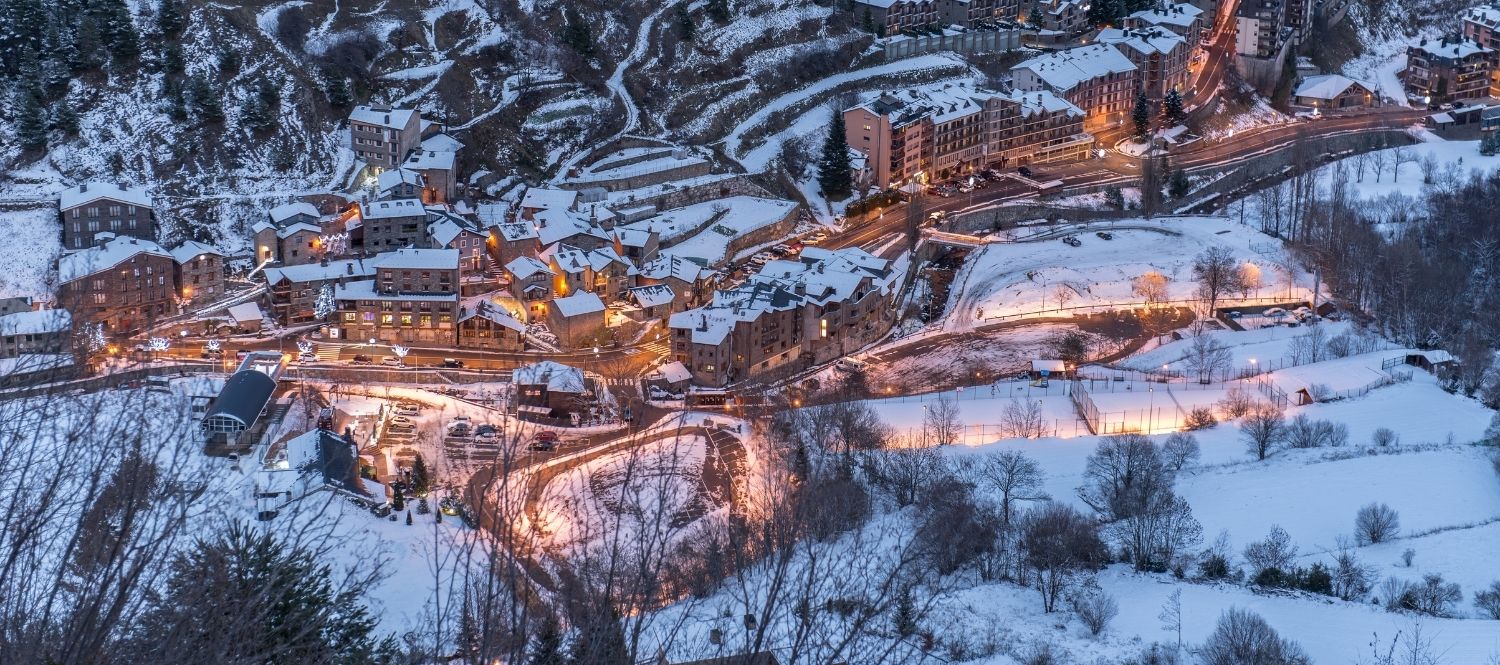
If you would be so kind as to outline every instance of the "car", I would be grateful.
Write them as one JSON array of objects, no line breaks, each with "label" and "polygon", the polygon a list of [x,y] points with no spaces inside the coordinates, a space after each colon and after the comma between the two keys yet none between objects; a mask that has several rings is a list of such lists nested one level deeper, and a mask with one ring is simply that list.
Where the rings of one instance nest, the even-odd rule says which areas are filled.
[{"label": "car", "polygon": [[648,388],[648,394],[651,400],[656,401],[664,401],[679,400],[683,397],[681,394],[669,392],[659,386],[653,385]]},{"label": "car", "polygon": [[1231,319],[1237,319],[1241,318],[1242,314],[1239,310],[1231,310],[1226,313],[1227,317]]},{"label": "car", "polygon": [[444,358],[442,361],[441,366],[445,368],[460,369],[464,367],[464,362],[460,360],[452,358]]},{"label": "car", "polygon": [[779,258],[784,257],[791,253],[790,249],[784,245],[779,245],[767,250],[773,255]]},{"label": "car", "polygon": [[1112,240],[1114,236],[1110,233],[1105,231],[1098,231],[1095,235],[1101,239],[1106,240]]},{"label": "car", "polygon": [[316,355],[312,353],[301,353],[298,357],[298,363],[309,364],[319,361]]},{"label": "car", "polygon": [[559,437],[556,431],[544,430],[537,433],[529,446],[530,450],[545,452],[553,450],[559,445]]},{"label": "car", "polygon": [[395,408],[395,413],[406,416],[415,416],[420,414],[420,408],[418,405],[410,403],[400,403]]},{"label": "car", "polygon": [[352,357],[350,363],[357,365],[370,365],[374,363],[373,357],[365,354],[357,354]]},{"label": "car", "polygon": [[404,366],[402,359],[394,356],[388,356],[381,359],[380,364],[387,366],[401,367]]},{"label": "car", "polygon": [[476,437],[484,439],[490,439],[498,437],[500,432],[499,428],[492,424],[485,423],[477,426],[474,431]]},{"label": "car", "polygon": [[1262,315],[1266,317],[1280,317],[1285,315],[1288,313],[1285,309],[1278,307],[1273,307],[1263,311]]},{"label": "car", "polygon": [[415,424],[399,424],[393,423],[386,428],[388,433],[397,434],[405,434],[414,433],[416,429]]},{"label": "car", "polygon": [[390,418],[390,423],[394,425],[415,425],[414,421],[410,418],[405,416],[398,415]]},{"label": "car", "polygon": [[1080,247],[1083,243],[1074,236],[1067,236],[1061,239],[1064,243],[1069,245],[1073,247]]},{"label": "car", "polygon": [[841,371],[852,374],[862,374],[868,369],[868,365],[863,361],[850,357],[845,357],[839,359],[835,364],[835,368]]},{"label": "car", "polygon": [[1021,175],[1026,177],[1030,177],[1034,175],[1033,171],[1028,167],[1026,166],[1022,166],[1017,169],[1017,173]]},{"label": "car", "polygon": [[467,422],[459,422],[451,424],[448,431],[448,436],[454,438],[467,438],[472,434],[472,430]]}]

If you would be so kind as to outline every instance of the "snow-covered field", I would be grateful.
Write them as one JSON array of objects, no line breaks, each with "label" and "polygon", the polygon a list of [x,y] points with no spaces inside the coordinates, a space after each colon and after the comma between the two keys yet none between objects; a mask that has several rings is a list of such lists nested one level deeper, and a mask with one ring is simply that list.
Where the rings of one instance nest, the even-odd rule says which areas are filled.
[{"label": "snow-covered field", "polygon": [[[1307,299],[1313,281],[1299,269],[1287,269],[1286,255],[1272,238],[1218,216],[1123,221],[1085,226],[1074,233],[1083,246],[1075,248],[1062,243],[1057,235],[1040,241],[992,243],[970,257],[958,276],[943,329],[954,332],[1023,315],[1068,315],[1059,306],[1071,308],[1139,306],[1144,300],[1132,292],[1132,280],[1152,270],[1167,277],[1167,301],[1192,299],[1197,287],[1192,272],[1193,259],[1210,246],[1229,247],[1237,260],[1259,266],[1263,285],[1249,297]],[[1093,231],[1110,231],[1113,240],[1098,238]],[[1058,300],[1059,289],[1067,290],[1065,305]]]},{"label": "snow-covered field", "polygon": [[48,282],[53,262],[61,251],[60,240],[61,231],[55,209],[48,207],[14,211],[0,211],[0,235],[7,239],[0,251],[0,262],[7,267],[0,279],[0,297],[13,297],[30,296],[40,298],[50,297],[52,290]]}]

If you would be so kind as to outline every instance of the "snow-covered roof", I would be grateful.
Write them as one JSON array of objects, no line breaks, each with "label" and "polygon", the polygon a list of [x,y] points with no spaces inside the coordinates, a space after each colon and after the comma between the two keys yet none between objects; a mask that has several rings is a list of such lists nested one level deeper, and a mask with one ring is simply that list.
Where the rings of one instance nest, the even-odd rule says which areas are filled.
[{"label": "snow-covered roof", "polygon": [[65,189],[59,194],[59,210],[68,210],[101,199],[108,199],[138,206],[149,207],[153,206],[153,198],[140,187],[133,187],[127,184],[118,185],[111,183],[94,181],[83,183],[77,186]]},{"label": "snow-covered roof", "polygon": [[269,284],[276,284],[282,281],[293,283],[320,282],[345,277],[372,277],[375,273],[375,263],[361,258],[330,261],[326,265],[319,263],[313,263],[279,267],[269,267],[264,270]]},{"label": "snow-covered roof", "polygon": [[421,149],[425,151],[456,152],[464,147],[465,144],[447,133],[438,133],[424,139],[421,143]]},{"label": "snow-covered roof", "polygon": [[153,254],[169,258],[174,257],[154,242],[128,237],[122,237],[109,240],[102,244],[92,248],[64,256],[58,262],[59,281],[65,283],[109,269],[139,254]]},{"label": "snow-covered roof", "polygon": [[617,227],[611,232],[623,247],[644,247],[648,246],[653,232],[645,230],[625,227]]},{"label": "snow-covered roof", "polygon": [[1143,9],[1132,14],[1127,18],[1136,19],[1154,25],[1189,27],[1204,11],[1190,3],[1183,2],[1164,5],[1148,9]]},{"label": "snow-covered roof", "polygon": [[189,240],[184,242],[180,245],[170,251],[175,261],[180,264],[186,263],[201,255],[209,254],[216,255],[222,255],[222,252],[213,247],[203,243]]},{"label": "snow-covered roof", "polygon": [[642,286],[629,289],[626,293],[635,300],[641,307],[652,307],[662,305],[670,305],[676,296],[667,284],[655,284],[657,285]]},{"label": "snow-covered roof", "polygon": [[524,279],[539,273],[555,274],[547,264],[535,258],[527,256],[521,256],[506,264],[505,269],[518,279]]},{"label": "snow-covered roof", "polygon": [[219,417],[231,419],[246,429],[256,421],[275,391],[277,380],[266,373],[253,369],[239,369],[225,383],[218,396],[214,399],[205,415],[205,424],[210,418]]},{"label": "snow-covered roof", "polygon": [[519,367],[512,371],[512,382],[517,385],[545,385],[550,392],[583,393],[585,389],[583,372],[577,368],[548,360]]},{"label": "snow-covered roof", "polygon": [[420,188],[425,186],[424,178],[420,173],[406,168],[384,170],[377,178],[377,191],[385,192],[401,185],[412,185]]},{"label": "snow-covered roof", "polygon": [[484,231],[460,216],[444,213],[439,215],[437,220],[428,225],[428,234],[436,244],[442,247],[447,247],[465,231],[480,235],[485,235]]},{"label": "snow-covered roof", "polygon": [[378,201],[361,204],[361,217],[365,219],[377,219],[420,216],[425,216],[426,212],[422,202],[418,199],[397,199],[386,201]]},{"label": "snow-covered roof", "polygon": [[1096,43],[1090,45],[1049,53],[1021,62],[1013,70],[1025,69],[1030,71],[1048,86],[1059,91],[1070,90],[1083,82],[1110,74],[1134,71],[1136,67],[1118,48],[1109,44]]},{"label": "snow-covered roof", "polygon": [[1168,54],[1186,43],[1184,37],[1168,30],[1155,27],[1137,29],[1126,29],[1108,28],[1101,30],[1096,39],[1099,43],[1117,45],[1129,48],[1143,55]]},{"label": "snow-covered roof", "polygon": [[673,362],[665,364],[658,368],[653,374],[653,378],[658,378],[669,383],[679,383],[689,381],[692,377],[691,373],[681,361],[674,361]]},{"label": "snow-covered roof", "polygon": [[964,82],[946,82],[897,92],[888,92],[859,107],[875,115],[886,117],[895,125],[903,125],[920,118],[931,117],[934,123],[941,124],[982,112],[986,100],[1000,96],[996,93],[977,89]]},{"label": "snow-covered roof", "polygon": [[538,240],[544,245],[551,245],[579,235],[584,235],[607,241],[611,239],[608,233],[590,219],[585,218],[581,214],[561,209],[547,209],[535,213]]},{"label": "snow-covered roof", "polygon": [[1064,360],[1050,359],[1032,359],[1032,366],[1033,371],[1041,372],[1042,371],[1062,373],[1066,370],[1066,364]]},{"label": "snow-covered roof", "polygon": [[1416,45],[1410,47],[1415,50],[1420,51],[1431,57],[1442,59],[1463,59],[1479,53],[1491,53],[1491,49],[1486,48],[1474,41],[1457,35],[1434,39],[1423,39]]},{"label": "snow-covered roof", "polygon": [[395,129],[404,129],[417,111],[413,109],[378,109],[372,106],[362,105],[357,107],[351,112],[350,121]]},{"label": "snow-covered roof", "polygon": [[378,269],[426,269],[430,270],[457,269],[461,257],[458,249],[429,249],[403,248],[374,256],[372,262]]},{"label": "snow-covered roof", "polygon": [[527,189],[521,200],[520,207],[524,208],[545,210],[552,209],[567,209],[572,207],[577,197],[577,191],[537,187],[532,187]]},{"label": "snow-covered roof", "polygon": [[304,202],[294,202],[273,207],[268,212],[268,216],[274,224],[279,225],[291,218],[300,215],[306,215],[316,220],[320,215],[317,208],[310,203]]},{"label": "snow-covered roof", "polygon": [[671,277],[690,283],[696,282],[706,271],[703,265],[676,255],[663,255],[641,267],[640,274],[647,278],[661,280]]},{"label": "snow-covered roof", "polygon": [[69,311],[62,309],[27,311],[0,316],[0,335],[8,336],[13,335],[57,333],[68,330],[71,325],[71,317]]},{"label": "snow-covered roof", "polygon": [[322,231],[321,227],[305,222],[297,222],[277,229],[276,234],[279,238],[285,239],[299,233],[308,232],[320,235]]},{"label": "snow-covered roof", "polygon": [[584,291],[579,291],[570,296],[554,299],[552,305],[558,313],[565,317],[570,317],[602,312],[606,309],[602,300],[595,293]]},{"label": "snow-covered roof", "polygon": [[1328,74],[1307,77],[1299,84],[1294,93],[1294,97],[1304,97],[1329,100],[1335,99],[1341,95],[1350,87],[1356,85],[1362,86],[1368,92],[1375,88],[1370,84],[1337,74]]},{"label": "snow-covered roof", "polygon": [[255,301],[241,303],[227,308],[228,315],[238,323],[243,323],[253,321],[260,321],[264,319],[264,315],[259,306]]},{"label": "snow-covered roof", "polygon": [[539,236],[536,228],[532,223],[522,221],[516,222],[504,223],[497,225],[501,238],[508,242],[517,242],[530,239],[537,239]]},{"label": "snow-covered roof", "polygon": [[453,170],[456,159],[456,153],[452,151],[415,150],[403,165],[403,168],[419,170]]},{"label": "snow-covered roof", "polygon": [[518,332],[525,333],[526,325],[514,317],[507,311],[487,301],[480,301],[472,307],[464,307],[459,320],[460,322],[477,317],[483,318]]},{"label": "snow-covered roof", "polygon": [[1029,117],[1040,112],[1049,113],[1064,112],[1072,116],[1083,117],[1086,113],[1077,106],[1048,90],[1025,91],[1013,90],[1006,96],[1009,100],[1019,105],[1022,117]]}]

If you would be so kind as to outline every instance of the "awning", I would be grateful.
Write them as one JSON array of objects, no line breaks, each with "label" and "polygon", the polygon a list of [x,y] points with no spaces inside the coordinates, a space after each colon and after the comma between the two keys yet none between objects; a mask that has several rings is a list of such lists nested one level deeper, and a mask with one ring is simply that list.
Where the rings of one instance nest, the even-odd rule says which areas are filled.
[{"label": "awning", "polygon": [[523,405],[517,405],[517,411],[520,412],[531,413],[543,415],[550,415],[553,410],[552,408],[543,406]]}]

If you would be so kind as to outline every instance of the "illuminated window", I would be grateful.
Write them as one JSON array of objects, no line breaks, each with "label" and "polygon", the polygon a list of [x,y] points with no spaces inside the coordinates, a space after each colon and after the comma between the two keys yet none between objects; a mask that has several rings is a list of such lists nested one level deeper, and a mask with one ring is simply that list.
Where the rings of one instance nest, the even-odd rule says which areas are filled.
[{"label": "illuminated window", "polygon": [[357,320],[357,314],[353,312],[348,312],[344,314],[344,320],[349,322],[353,322]]},{"label": "illuminated window", "polygon": [[401,317],[401,321],[402,325],[406,325],[408,326],[412,324],[412,316],[409,314],[403,314]]},{"label": "illuminated window", "polygon": [[383,324],[389,324],[393,323],[395,317],[391,314],[382,314],[380,321]]}]

